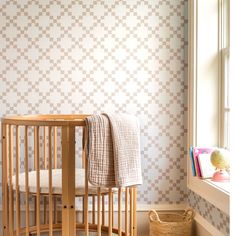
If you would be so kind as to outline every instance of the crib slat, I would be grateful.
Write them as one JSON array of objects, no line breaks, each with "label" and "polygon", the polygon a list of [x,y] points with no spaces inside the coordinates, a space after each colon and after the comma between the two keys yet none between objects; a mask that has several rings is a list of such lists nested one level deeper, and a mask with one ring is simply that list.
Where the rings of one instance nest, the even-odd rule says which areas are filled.
[{"label": "crib slat", "polygon": [[[87,144],[87,140],[86,140],[88,137],[86,133],[84,132],[86,132],[86,128],[83,128],[82,135],[83,138],[82,139],[83,150],[85,150],[86,147],[85,147]],[[82,155],[82,167],[84,170],[85,166],[85,161],[86,155],[85,157],[86,153],[87,152],[83,152]]]},{"label": "crib slat", "polygon": [[[45,125],[43,128],[43,142],[44,146],[43,144],[44,149],[43,147],[44,153],[43,157],[44,161],[44,169],[47,169],[47,128]],[[47,220],[47,198],[45,195],[43,199],[44,211],[44,224],[46,224]]]},{"label": "crib slat", "polygon": [[101,189],[102,188],[98,187],[97,196],[97,236],[101,236]]},{"label": "crib slat", "polygon": [[108,223],[109,221],[108,225],[109,223],[108,230],[108,235],[111,236],[112,236],[112,190],[113,189],[109,188],[109,208],[108,206],[109,210],[108,208],[109,213],[108,216],[109,220]]},{"label": "crib slat", "polygon": [[48,132],[48,160],[49,178],[49,236],[53,236],[53,208],[52,189],[52,155],[51,151],[52,147],[51,136],[51,127],[49,127]]},{"label": "crib slat", "polygon": [[54,155],[54,169],[58,168],[57,167],[57,127],[55,127],[53,128],[54,132],[54,136],[52,137],[54,137],[53,142],[54,140],[53,148],[54,146],[54,153],[53,151]]},{"label": "crib slat", "polygon": [[126,187],[125,192],[125,235],[129,236],[127,235],[129,235],[128,229],[129,231],[128,226],[128,187]]},{"label": "crib slat", "polygon": [[130,236],[133,236],[134,231],[133,228],[133,189],[131,186],[129,190],[130,190]]},{"label": "crib slat", "polygon": [[83,225],[85,221],[85,210],[84,197],[82,197],[82,204],[83,210],[82,219]]},{"label": "crib slat", "polygon": [[44,169],[47,169],[47,127],[45,126],[43,127],[44,133],[43,141],[44,143],[44,150],[43,148],[44,152]]},{"label": "crib slat", "polygon": [[92,196],[92,224],[95,224],[95,196]]},{"label": "crib slat", "polygon": [[9,228],[8,221],[8,186],[7,182],[8,174],[8,149],[9,151],[8,142],[8,126],[4,124],[2,124],[2,169],[2,183],[3,189],[2,194],[3,200],[2,205],[3,203],[3,213],[2,211],[3,217],[3,236],[5,236],[9,235],[8,226]]},{"label": "crib slat", "polygon": [[9,232],[11,236],[13,235],[14,229],[14,209],[13,200],[14,202],[13,193],[12,179],[13,173],[13,126],[11,125],[9,125]]},{"label": "crib slat", "polygon": [[137,202],[137,189],[138,188],[134,187],[133,192],[133,216],[134,214],[133,219],[134,235],[135,236],[137,236],[137,212],[136,214],[137,210],[137,204],[136,206]]},{"label": "crib slat", "polygon": [[102,195],[102,226],[106,225],[105,224],[105,195]]},{"label": "crib slat", "polygon": [[53,200],[54,198],[53,204],[54,210],[54,214],[53,219],[54,217],[54,222],[56,225],[57,221],[57,196],[54,196]]},{"label": "crib slat", "polygon": [[45,196],[43,197],[43,201],[44,211],[43,209],[44,213],[44,218],[43,216],[44,220],[44,224],[48,223],[47,222],[47,197]]},{"label": "crib slat", "polygon": [[85,158],[85,189],[84,204],[84,217],[85,231],[85,235],[87,236],[89,235],[88,222],[88,185],[87,170],[88,164],[87,166],[87,161]]},{"label": "crib slat", "polygon": [[25,161],[25,189],[26,187],[25,191],[26,201],[25,200],[26,208],[26,236],[29,236],[29,183],[28,170],[29,172],[28,165],[28,126],[25,126],[25,130],[24,145]]},{"label": "crib slat", "polygon": [[[54,151],[53,150],[54,160],[54,169],[57,169],[57,128],[56,125],[53,129],[53,149]],[[55,195],[54,200],[54,222],[56,225],[57,221],[57,198]]]},{"label": "crib slat", "polygon": [[130,236],[133,236],[134,230],[133,226],[134,220],[133,215],[134,217],[133,212],[133,205],[134,207],[133,198],[133,187],[130,187]]},{"label": "crib slat", "polygon": [[36,220],[37,236],[40,236],[40,169],[39,152],[39,128],[37,125],[34,129],[34,144],[35,158],[36,176]]},{"label": "crib slat", "polygon": [[118,193],[118,236],[122,236],[122,188],[119,188]]},{"label": "crib slat", "polygon": [[19,236],[20,234],[20,204],[19,181],[19,170],[20,152],[20,143],[19,138],[20,140],[19,130],[19,126],[16,126],[16,235]]},{"label": "crib slat", "polygon": [[34,223],[36,226],[37,222],[37,196],[35,195],[33,196],[34,204]]},{"label": "crib slat", "polygon": [[113,191],[111,197],[112,206],[111,211],[112,209],[112,229],[114,226],[114,196]]}]

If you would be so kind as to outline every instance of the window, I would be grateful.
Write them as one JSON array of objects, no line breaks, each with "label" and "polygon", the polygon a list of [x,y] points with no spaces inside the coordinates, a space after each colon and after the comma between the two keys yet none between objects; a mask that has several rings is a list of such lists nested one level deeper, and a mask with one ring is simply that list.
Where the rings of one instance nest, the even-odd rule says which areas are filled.
[{"label": "window", "polygon": [[222,84],[223,94],[223,98],[224,98],[222,102],[223,107],[222,108],[222,134],[223,132],[222,138],[222,142],[221,140],[222,145],[221,146],[226,148],[229,149],[230,149],[230,108],[229,89],[230,80],[229,75],[229,48],[224,48],[222,51],[222,60],[223,72],[222,76],[223,80],[222,79],[223,85]]},{"label": "window", "polygon": [[[236,43],[235,45],[236,39],[236,16],[235,12],[236,8],[236,1],[231,0],[230,3],[230,43],[231,41],[230,48],[230,75],[229,79],[230,85],[230,101],[232,101],[230,105],[231,105],[230,115],[231,121],[235,121],[230,123],[230,129],[234,131],[235,132],[230,132],[230,150],[233,155],[234,155],[231,161],[231,182],[236,182],[236,158],[235,160],[236,152],[236,132],[235,134],[236,126],[236,105],[234,101],[235,101],[236,93],[235,95],[236,81],[235,79],[236,75]],[[230,218],[232,219],[236,219],[236,211],[234,211],[234,210],[236,206],[236,194],[235,185],[234,187],[232,183],[231,186],[231,192],[230,199],[231,197],[230,206],[231,207]],[[233,220],[232,220],[230,226],[230,235],[236,235],[236,226],[233,222]]]},{"label": "window", "polygon": [[230,81],[229,72],[229,58],[230,54],[229,43],[229,14],[229,0],[223,0],[222,3],[220,10],[220,27],[221,37],[220,37],[222,64],[222,75],[221,73],[222,79],[222,91],[221,89],[222,97],[221,103],[222,109],[222,125],[221,123],[222,130],[221,134],[222,133],[220,146],[230,149],[230,109],[229,88]]},{"label": "window", "polygon": [[[189,59],[188,90],[188,146],[214,146],[229,147],[229,100],[228,91],[229,81],[228,77],[229,45],[229,0],[211,0],[207,1],[203,0],[194,0],[189,2],[189,49],[188,53]],[[204,181],[192,176],[191,165],[188,157],[188,187],[226,213],[229,214],[229,188],[208,181]]]}]

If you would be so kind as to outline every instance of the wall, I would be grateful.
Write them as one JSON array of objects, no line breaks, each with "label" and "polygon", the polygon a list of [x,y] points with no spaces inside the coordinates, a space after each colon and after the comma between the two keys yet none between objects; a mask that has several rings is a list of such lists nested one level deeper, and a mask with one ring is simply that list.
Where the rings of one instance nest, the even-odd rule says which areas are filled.
[{"label": "wall", "polygon": [[188,203],[191,207],[195,209],[195,211],[199,214],[213,226],[222,233],[224,234],[222,235],[229,235],[229,216],[201,197],[193,192],[189,190],[188,193]]},{"label": "wall", "polygon": [[181,203],[186,201],[186,175],[184,155],[184,138],[186,131],[184,127],[184,113],[186,109],[184,105],[184,70],[186,66],[184,59],[184,48],[186,44],[184,37],[184,27],[187,21],[184,17],[185,1],[138,1],[134,0],[126,1],[36,1],[15,1],[1,1],[1,43],[0,98],[1,116],[12,114],[58,113],[100,113],[105,111],[128,112],[137,115],[141,122],[142,160],[144,183],[140,188],[138,202],[144,204],[167,203]]}]

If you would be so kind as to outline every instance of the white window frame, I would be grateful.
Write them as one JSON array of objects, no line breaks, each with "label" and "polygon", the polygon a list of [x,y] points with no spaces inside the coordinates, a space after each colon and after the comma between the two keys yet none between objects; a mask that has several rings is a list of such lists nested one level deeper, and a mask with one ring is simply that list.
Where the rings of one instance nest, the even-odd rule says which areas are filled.
[{"label": "white window frame", "polygon": [[230,134],[229,123],[230,121],[229,116],[230,112],[229,89],[229,59],[230,49],[229,51],[230,43],[230,34],[229,36],[230,28],[229,22],[230,20],[230,7],[229,9],[230,0],[221,0],[220,19],[220,30],[221,34],[219,38],[219,43],[221,51],[221,63],[222,67],[221,72],[221,98],[222,96],[221,103],[221,116],[222,114],[221,121],[221,138],[220,142],[221,146],[230,149]]},{"label": "white window frame", "polygon": [[[217,1],[219,0],[189,0],[188,9],[188,17],[189,21],[188,36],[189,47],[188,54],[188,64],[189,68],[188,73],[188,136],[187,149],[192,145],[195,146],[203,145],[220,146],[225,146],[225,132],[224,125],[225,121],[223,118],[225,110],[225,100],[221,98],[224,96],[224,82],[223,78],[224,68],[222,64],[223,60],[222,58],[223,54],[222,48],[224,40],[222,40],[222,34],[223,30],[222,23],[224,7],[224,1],[229,1],[227,0]],[[217,57],[217,61],[211,73],[207,74],[208,78],[216,81],[213,88],[209,90],[209,95],[215,98],[215,102],[213,105],[212,114],[206,114],[206,120],[209,120],[210,115],[217,113],[215,125],[209,133],[209,143],[205,143],[204,136],[201,131],[204,127],[199,124],[199,117],[203,114],[199,114],[199,101],[200,103],[199,95],[201,91],[199,91],[199,84],[201,84],[202,74],[200,70],[199,60],[200,54],[199,37],[199,26],[201,22],[199,24],[199,4],[203,4],[203,1],[207,4],[212,4],[218,9],[217,20],[217,28],[218,36],[215,42],[218,47],[216,51]],[[187,156],[187,184],[188,188],[208,201],[227,214],[229,214],[229,202],[230,194],[219,186],[215,185],[212,181],[204,180],[192,176],[192,172],[190,158]],[[201,144],[201,139],[204,140]]]}]

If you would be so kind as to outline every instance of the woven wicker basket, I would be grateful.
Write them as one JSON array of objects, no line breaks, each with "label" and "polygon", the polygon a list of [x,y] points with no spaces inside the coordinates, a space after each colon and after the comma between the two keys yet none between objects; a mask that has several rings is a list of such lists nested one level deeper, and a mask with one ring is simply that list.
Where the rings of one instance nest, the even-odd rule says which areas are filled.
[{"label": "woven wicker basket", "polygon": [[184,213],[183,214],[165,213],[158,214],[155,210],[151,210],[149,213],[150,225],[150,232],[149,236],[191,236],[192,234],[192,223],[194,216],[195,215],[193,210],[191,209],[186,209]]}]

